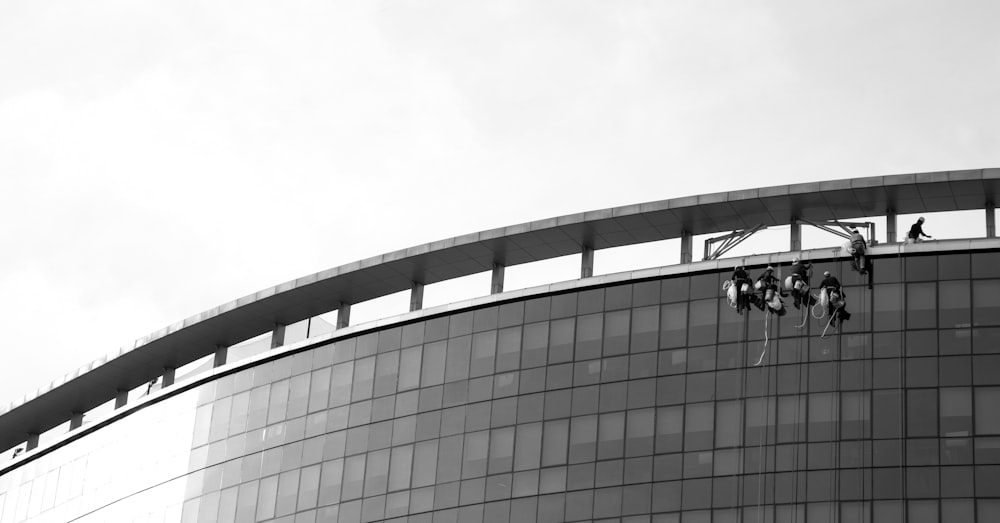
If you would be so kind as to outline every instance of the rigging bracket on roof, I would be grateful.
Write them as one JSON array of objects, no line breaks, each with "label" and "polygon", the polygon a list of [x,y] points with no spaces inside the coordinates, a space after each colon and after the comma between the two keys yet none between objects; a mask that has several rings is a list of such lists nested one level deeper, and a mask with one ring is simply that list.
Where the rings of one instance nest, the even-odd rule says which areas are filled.
[{"label": "rigging bracket on roof", "polygon": [[[872,222],[845,222],[836,220],[815,222],[799,217],[796,221],[805,223],[813,226],[825,231],[849,240],[851,239],[851,228],[864,228],[867,232],[867,241],[868,245],[874,245],[877,243],[875,237],[875,224]],[[840,230],[835,229],[839,226]]]},{"label": "rigging bracket on roof", "polygon": [[[704,253],[704,260],[713,260],[718,258],[730,250],[756,232],[767,228],[764,224],[759,224],[754,227],[742,230],[738,230],[726,235],[710,238],[705,240]],[[722,244],[715,248],[714,253],[711,246],[720,241]]]}]

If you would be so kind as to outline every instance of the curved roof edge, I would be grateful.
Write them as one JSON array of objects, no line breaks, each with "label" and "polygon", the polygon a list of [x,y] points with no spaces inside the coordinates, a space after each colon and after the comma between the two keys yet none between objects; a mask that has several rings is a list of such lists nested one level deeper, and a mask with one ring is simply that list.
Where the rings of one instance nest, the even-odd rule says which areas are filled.
[{"label": "curved roof edge", "polygon": [[218,346],[229,346],[272,330],[276,324],[288,324],[336,309],[342,303],[356,303],[409,289],[413,282],[428,284],[491,270],[494,264],[517,265],[581,252],[584,246],[601,249],[696,235],[743,229],[760,224],[770,226],[790,223],[794,218],[821,221],[847,217],[878,216],[890,210],[902,214],[981,209],[1000,200],[1000,168],[894,175],[786,185],[684,197],[566,215],[454,237],[357,261],[274,286],[195,315],[137,340],[135,344],[93,362],[0,411],[0,440],[0,449],[24,440],[27,433],[41,433],[67,420],[71,412],[84,412],[114,398],[119,390],[130,390],[161,375],[165,366],[175,368],[214,352]]}]

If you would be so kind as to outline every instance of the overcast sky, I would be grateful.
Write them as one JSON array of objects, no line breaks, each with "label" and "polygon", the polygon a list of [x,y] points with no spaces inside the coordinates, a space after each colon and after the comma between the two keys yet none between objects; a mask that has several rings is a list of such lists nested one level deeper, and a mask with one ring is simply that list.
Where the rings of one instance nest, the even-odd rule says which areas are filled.
[{"label": "overcast sky", "polygon": [[724,190],[839,178],[1000,166],[1000,3],[993,1],[579,1],[150,2],[146,1],[14,2],[0,4],[0,395],[3,404],[152,331],[230,300],[297,277],[380,253],[489,228],[587,210]]}]

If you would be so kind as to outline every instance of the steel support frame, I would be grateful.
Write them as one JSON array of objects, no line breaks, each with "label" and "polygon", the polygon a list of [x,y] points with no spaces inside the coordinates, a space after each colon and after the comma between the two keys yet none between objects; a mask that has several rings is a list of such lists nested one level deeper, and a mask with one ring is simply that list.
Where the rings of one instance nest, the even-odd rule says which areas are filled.
[{"label": "steel support frame", "polygon": [[[875,245],[875,224],[872,222],[845,222],[836,220],[819,222],[814,222],[810,220],[802,218],[798,218],[797,220],[848,240],[851,239],[851,228],[865,228],[868,233],[867,243],[870,245]],[[841,230],[834,229],[835,226],[840,228]]]},{"label": "steel support frame", "polygon": [[[704,245],[704,260],[713,260],[718,258],[758,231],[767,228],[764,224],[759,224],[751,228],[735,231],[726,235],[706,239]],[[713,251],[712,246],[719,242],[723,243]]]}]

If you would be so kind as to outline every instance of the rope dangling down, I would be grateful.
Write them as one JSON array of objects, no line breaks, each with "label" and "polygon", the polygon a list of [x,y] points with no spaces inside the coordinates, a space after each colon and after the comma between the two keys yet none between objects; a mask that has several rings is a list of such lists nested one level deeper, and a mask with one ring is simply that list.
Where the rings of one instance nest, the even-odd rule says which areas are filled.
[{"label": "rope dangling down", "polygon": [[[813,318],[818,320],[824,318],[826,314],[825,309],[825,305],[821,296],[815,296],[814,294],[813,298],[817,301],[812,307],[810,312]],[[816,315],[816,310],[818,306],[821,312],[819,316]]]},{"label": "rope dangling down", "polygon": [[769,340],[768,335],[768,331],[769,317],[773,314],[769,312],[765,314],[765,320],[764,339],[763,350],[757,362],[752,366],[759,366],[762,362],[763,359],[766,354],[766,350]]},{"label": "rope dangling down", "polygon": [[809,308],[808,302],[809,300],[809,295],[807,292],[806,297],[806,301],[805,310],[799,313],[802,317],[802,323],[796,326],[797,329],[800,329],[804,327],[809,316],[808,312]]},{"label": "rope dangling down", "polygon": [[828,329],[837,316],[844,305],[842,304],[836,308],[834,312],[830,316],[830,318],[827,323],[821,335],[821,339],[824,339],[826,335]]}]

